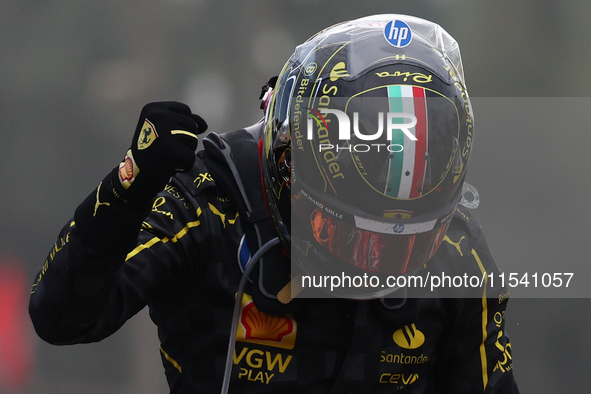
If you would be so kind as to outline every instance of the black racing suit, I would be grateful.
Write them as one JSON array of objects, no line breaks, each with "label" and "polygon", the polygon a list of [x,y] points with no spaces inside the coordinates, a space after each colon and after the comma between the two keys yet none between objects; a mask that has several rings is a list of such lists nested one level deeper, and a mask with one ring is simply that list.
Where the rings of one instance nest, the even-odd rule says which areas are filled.
[{"label": "black racing suit", "polygon": [[[150,213],[127,212],[115,201],[96,200],[95,213],[119,210],[113,217],[113,232],[126,227],[129,221],[142,222],[135,246],[124,251],[90,240],[72,220],[64,227],[35,281],[30,302],[30,314],[38,335],[49,343],[61,345],[99,341],[115,332],[131,317],[147,305],[161,341],[161,355],[171,393],[215,393],[220,392],[236,290],[242,274],[237,259],[242,232],[238,213],[227,196],[222,194],[199,156],[189,173],[177,174],[154,201]],[[244,298],[235,351],[230,393],[518,393],[512,373],[511,346],[504,329],[504,313],[507,302],[506,291],[498,286],[481,291],[479,298],[406,298],[357,301],[338,299],[306,299],[304,306],[290,314],[275,316],[260,312],[247,294]],[[432,275],[479,275],[498,272],[478,223],[464,208],[459,207],[437,255],[426,265]]]}]

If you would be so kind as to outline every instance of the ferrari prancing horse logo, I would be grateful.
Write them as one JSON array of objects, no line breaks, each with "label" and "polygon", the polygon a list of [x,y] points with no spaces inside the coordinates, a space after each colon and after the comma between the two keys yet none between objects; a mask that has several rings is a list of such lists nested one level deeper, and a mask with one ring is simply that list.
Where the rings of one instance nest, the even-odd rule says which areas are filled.
[{"label": "ferrari prancing horse logo", "polygon": [[142,126],[138,140],[138,150],[142,150],[147,148],[158,138],[158,134],[153,124],[146,118]]}]

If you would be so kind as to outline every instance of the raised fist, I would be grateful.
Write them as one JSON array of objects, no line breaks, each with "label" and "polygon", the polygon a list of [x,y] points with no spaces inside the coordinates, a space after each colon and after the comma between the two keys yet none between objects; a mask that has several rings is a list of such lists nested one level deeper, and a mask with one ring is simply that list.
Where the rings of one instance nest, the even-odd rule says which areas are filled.
[{"label": "raised fist", "polygon": [[190,171],[195,159],[195,150],[198,143],[197,135],[207,130],[207,123],[200,117],[192,113],[186,104],[172,102],[156,102],[145,105],[141,112],[132,142],[131,148],[127,152],[123,160],[115,170],[118,181],[112,179],[113,185],[120,198],[126,201],[143,200],[151,198],[164,188],[170,177],[177,172]]}]

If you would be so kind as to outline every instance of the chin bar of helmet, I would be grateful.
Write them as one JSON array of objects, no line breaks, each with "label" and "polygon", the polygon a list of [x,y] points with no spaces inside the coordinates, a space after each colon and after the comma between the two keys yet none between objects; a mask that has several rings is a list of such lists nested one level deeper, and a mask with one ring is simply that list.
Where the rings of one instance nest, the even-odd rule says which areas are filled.
[{"label": "chin bar of helmet", "polygon": [[250,274],[256,263],[270,248],[280,243],[279,237],[276,237],[264,244],[247,262],[238,287],[234,306],[232,324],[229,340],[228,349],[226,359],[225,369],[221,392],[222,394],[226,394],[228,392],[233,362],[233,352],[235,347],[237,331],[238,327],[241,307],[244,290]]}]

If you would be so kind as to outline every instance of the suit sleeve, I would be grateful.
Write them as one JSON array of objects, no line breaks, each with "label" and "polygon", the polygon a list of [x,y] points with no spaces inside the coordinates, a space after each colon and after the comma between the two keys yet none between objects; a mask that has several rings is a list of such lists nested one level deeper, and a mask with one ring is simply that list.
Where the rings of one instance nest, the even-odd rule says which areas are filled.
[{"label": "suit sleeve", "polygon": [[506,394],[514,394],[519,393],[513,374],[512,346],[505,328],[505,315],[509,294],[497,279],[499,270],[490,252],[480,228],[476,239],[464,252],[466,261],[472,269],[471,274],[485,278],[485,284],[476,295],[472,290],[466,298],[456,300],[452,328],[449,333],[449,340],[444,346],[437,374],[445,393],[461,394],[465,393]]},{"label": "suit sleeve", "polygon": [[[120,201],[101,183],[76,210],[75,218],[64,226],[34,281],[29,306],[29,312],[37,334],[47,342],[60,345],[98,341],[110,335],[118,329],[131,317],[142,309],[171,279],[175,262],[178,258],[170,244],[162,248],[155,248],[149,253],[132,253],[153,239],[160,239],[171,235],[172,227],[150,225],[143,221],[153,208],[151,202],[142,206],[128,207]],[[145,232],[142,227],[151,230]]]}]

